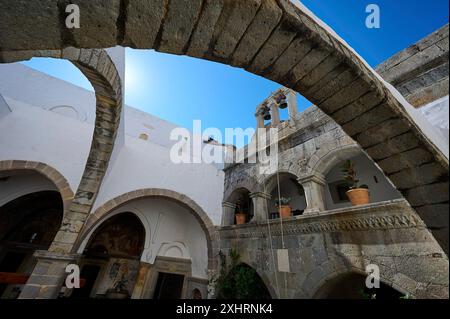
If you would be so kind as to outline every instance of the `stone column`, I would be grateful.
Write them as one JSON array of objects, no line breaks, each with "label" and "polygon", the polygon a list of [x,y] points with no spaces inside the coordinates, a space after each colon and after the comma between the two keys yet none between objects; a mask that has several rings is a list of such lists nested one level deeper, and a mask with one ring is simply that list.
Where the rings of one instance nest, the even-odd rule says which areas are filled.
[{"label": "stone column", "polygon": [[234,225],[235,217],[236,204],[231,203],[227,202],[223,202],[222,205],[222,226],[227,226]]},{"label": "stone column", "polygon": [[132,294],[132,299],[143,299],[144,297],[143,295],[145,291],[145,286],[146,282],[151,266],[149,263],[141,262],[139,268],[134,288]]},{"label": "stone column", "polygon": [[304,215],[313,214],[318,214],[323,211],[325,211],[325,187],[326,183],[325,179],[321,176],[317,175],[312,175],[304,178],[299,178],[298,181],[304,188],[307,205],[307,209],[305,210]]},{"label": "stone column", "polygon": [[265,126],[265,122],[263,116],[262,111],[260,108],[257,113],[256,112],[255,116],[257,120],[257,129],[264,128]]},{"label": "stone column", "polygon": [[267,221],[268,217],[268,201],[271,197],[270,194],[265,193],[261,192],[256,192],[258,193],[251,193],[250,195],[250,199],[251,197],[253,202],[254,216],[252,220],[252,221],[259,222],[263,222]]},{"label": "stone column", "polygon": [[36,251],[33,257],[37,258],[37,263],[30,277],[24,287],[18,299],[56,299],[58,296],[68,274],[65,272],[66,266],[72,263],[77,263],[81,255],[71,254],[63,254],[45,251]]},{"label": "stone column", "polygon": [[280,123],[280,114],[278,105],[274,104],[272,105],[271,106],[272,123],[272,127],[277,127]]},{"label": "stone column", "polygon": [[292,90],[290,90],[286,92],[286,93],[288,105],[289,113],[290,118],[294,118],[298,113],[298,104],[296,92]]}]

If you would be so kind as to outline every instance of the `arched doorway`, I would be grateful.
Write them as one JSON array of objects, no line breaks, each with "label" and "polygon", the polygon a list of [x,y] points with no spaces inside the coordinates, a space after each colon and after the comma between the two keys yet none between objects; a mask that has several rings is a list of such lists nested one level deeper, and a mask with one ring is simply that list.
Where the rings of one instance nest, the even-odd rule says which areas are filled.
[{"label": "arched doorway", "polygon": [[357,273],[348,273],[346,274],[340,275],[329,281],[319,289],[315,296],[316,299],[399,299],[404,296],[402,293],[380,281],[380,288],[376,289],[377,288],[370,289],[366,287],[366,280],[367,276]]},{"label": "arched doorway", "polygon": [[88,298],[127,298],[131,297],[138,272],[141,255],[144,248],[145,236],[145,229],[138,217],[132,213],[121,213],[110,218],[97,228],[90,240],[83,253],[84,256],[81,262],[81,278],[86,279],[86,284],[80,289],[74,289],[70,297],[79,299]]},{"label": "arched doorway", "polygon": [[345,162],[350,161],[354,165],[359,182],[358,185],[367,185],[370,193],[370,202],[375,203],[402,198],[401,194],[389,181],[383,173],[361,150],[352,156],[345,156],[345,152],[341,157],[338,149],[336,156],[342,160],[333,160],[324,172],[326,184],[325,193],[325,205],[327,210],[342,208],[353,206],[346,194],[349,189],[348,182],[344,180],[342,170]]},{"label": "arched doorway", "polygon": [[226,276],[219,281],[217,299],[240,299],[263,300],[272,299],[269,291],[261,278],[256,271],[256,270],[246,264],[241,263],[232,268]]},{"label": "arched doorway", "polygon": [[240,224],[238,215],[242,215],[245,216],[245,223],[249,222],[253,219],[254,215],[254,208],[253,201],[251,197],[251,193],[248,189],[244,188],[241,188],[234,190],[231,196],[229,202],[236,205],[234,212],[235,217],[234,220],[234,224]]},{"label": "arched doorway", "polygon": [[306,209],[307,205],[304,188],[299,184],[295,175],[288,173],[279,173],[279,175],[272,176],[267,186],[270,191],[271,198],[268,206],[270,219],[275,219],[280,217],[278,206],[279,196],[282,200],[286,200],[287,205],[292,209],[292,216],[299,216],[303,214]]},{"label": "arched doorway", "polygon": [[[5,280],[14,273],[25,277],[31,273],[34,267],[35,263],[33,255],[36,250],[47,250],[50,246],[61,224],[63,217],[63,202],[60,193],[56,191],[41,191],[22,196],[11,201],[0,207],[0,273],[4,273]],[[22,288],[22,284],[14,284],[0,283],[0,298],[14,299],[18,297]]]}]

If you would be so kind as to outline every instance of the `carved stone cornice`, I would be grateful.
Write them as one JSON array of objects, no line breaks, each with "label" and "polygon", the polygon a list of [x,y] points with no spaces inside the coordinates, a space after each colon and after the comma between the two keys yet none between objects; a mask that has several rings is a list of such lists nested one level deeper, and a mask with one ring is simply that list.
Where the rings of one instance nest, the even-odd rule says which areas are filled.
[{"label": "carved stone cornice", "polygon": [[[283,232],[284,236],[303,234],[356,231],[397,229],[425,227],[424,223],[405,201],[402,200],[370,206],[359,209],[350,208],[350,212],[341,209],[334,212],[328,212],[323,215],[313,216],[304,216],[283,221]],[[222,239],[243,238],[264,238],[268,236],[268,229],[267,224],[248,224],[243,226],[238,226],[224,227],[220,229],[220,236]],[[281,235],[281,224],[279,220],[271,221],[271,234],[276,237]]]}]

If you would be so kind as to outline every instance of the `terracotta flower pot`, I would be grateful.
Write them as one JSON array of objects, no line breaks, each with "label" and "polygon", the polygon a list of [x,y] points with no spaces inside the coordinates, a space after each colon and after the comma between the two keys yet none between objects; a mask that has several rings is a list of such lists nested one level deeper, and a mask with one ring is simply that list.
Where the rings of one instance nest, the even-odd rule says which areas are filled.
[{"label": "terracotta flower pot", "polygon": [[292,208],[289,206],[283,206],[283,205],[279,207],[280,215],[280,217],[284,219],[293,217],[292,216]]},{"label": "terracotta flower pot", "polygon": [[239,213],[235,215],[236,217],[236,224],[238,225],[242,225],[246,223],[246,214],[240,213]]},{"label": "terracotta flower pot", "polygon": [[348,196],[353,206],[366,205],[370,203],[370,199],[369,190],[364,188],[357,188],[359,189],[354,189],[347,192],[347,196]]}]

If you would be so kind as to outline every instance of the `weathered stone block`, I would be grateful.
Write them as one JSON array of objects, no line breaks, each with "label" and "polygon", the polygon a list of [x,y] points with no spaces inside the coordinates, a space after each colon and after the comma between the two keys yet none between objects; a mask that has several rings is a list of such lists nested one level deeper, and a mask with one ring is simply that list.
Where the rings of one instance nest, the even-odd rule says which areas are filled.
[{"label": "weathered stone block", "polygon": [[58,2],[53,0],[30,1],[28,0],[17,0],[13,1],[0,1],[0,28],[1,32],[0,39],[0,48],[5,51],[9,49],[15,50],[40,49],[57,49],[61,47],[61,29],[62,25],[60,9],[58,7]]},{"label": "weathered stone block", "polygon": [[224,4],[224,0],[217,0],[213,1],[206,1],[203,9],[197,26],[193,32],[188,50],[187,55],[195,57],[203,57],[208,50],[211,42],[212,42],[216,24],[222,12]]},{"label": "weathered stone block", "polygon": [[[432,154],[426,150],[422,148],[418,148],[411,150],[398,154],[392,156],[377,163],[383,170],[386,174],[390,174],[401,171],[401,170],[418,166],[430,162],[433,158]],[[413,178],[410,175],[409,178]]]},{"label": "weathered stone block", "polygon": [[261,4],[261,0],[249,0],[245,1],[226,1],[224,11],[216,26],[215,35],[215,42],[211,54],[220,59],[226,60],[230,59],[237,45],[249,26],[252,22]]},{"label": "weathered stone block", "polygon": [[391,107],[388,103],[384,103],[370,110],[358,117],[347,123],[342,126],[342,128],[348,135],[353,137],[357,134],[362,132],[376,125],[392,118],[396,116],[392,111]]},{"label": "weathered stone block", "polygon": [[249,64],[262,46],[269,37],[271,33],[280,21],[282,15],[282,11],[274,0],[262,0],[262,4],[253,21],[246,31],[235,51],[232,60],[232,64],[236,66],[245,66]]},{"label": "weathered stone block", "polygon": [[314,98],[319,101],[318,107],[321,103],[336,94],[343,89],[349,85],[357,78],[357,74],[355,74],[349,67],[345,66],[340,74],[336,76],[329,82],[324,86],[320,88],[316,91],[311,90],[311,95],[314,95]]},{"label": "weathered stone block", "polygon": [[334,94],[319,104],[319,107],[323,110],[328,114],[332,113],[340,109],[346,105],[356,100],[371,90],[375,89],[372,84],[367,82],[363,77],[358,77],[355,81],[348,85],[344,87],[339,91]]},{"label": "weathered stone block", "polygon": [[297,37],[292,41],[288,47],[276,61],[268,72],[266,76],[271,79],[275,81],[280,82],[284,79],[288,72],[296,65],[312,50],[313,44],[305,38]]},{"label": "weathered stone block", "polygon": [[[63,38],[65,42],[64,45],[68,45],[85,48],[102,48],[113,47],[117,45],[118,32],[117,27],[117,23],[120,13],[120,0],[99,0],[95,1],[89,0],[71,0],[70,3],[78,5],[80,9],[80,19],[81,21],[79,29],[66,29],[65,22],[60,26]],[[66,5],[60,5],[60,10],[65,10]]]},{"label": "weathered stone block", "polygon": [[409,126],[407,122],[399,119],[393,119],[384,122],[374,127],[367,130],[356,137],[357,142],[364,148],[367,148],[378,144],[405,133],[409,131]]},{"label": "weathered stone block", "polygon": [[183,54],[186,46],[191,36],[191,34],[201,13],[202,4],[202,0],[178,0],[169,2],[168,11],[162,27],[162,36],[160,44],[156,49],[159,51],[175,54]]},{"label": "weathered stone block", "polygon": [[419,140],[410,132],[397,136],[391,139],[389,139],[385,142],[371,147],[366,150],[370,157],[375,160],[380,160],[405,151],[413,149],[419,146]]},{"label": "weathered stone block", "polygon": [[[367,93],[358,99],[348,105],[337,111],[333,114],[333,118],[338,124],[343,125],[350,122],[356,118],[364,114],[371,109],[376,106],[382,103],[384,100],[385,95],[377,90],[372,90]],[[351,135],[348,131],[347,133]]]},{"label": "weathered stone block", "polygon": [[[337,67],[339,66],[342,61],[342,58],[331,53],[329,56],[328,56],[308,74],[301,79],[299,85],[303,90],[307,90],[316,85],[323,79],[325,79],[327,75]],[[325,84],[326,82],[322,83]]]},{"label": "weathered stone block", "polygon": [[166,9],[165,8],[167,0],[155,0],[151,1],[145,0],[133,0],[128,2],[127,13],[125,25],[123,44],[124,45],[136,48],[153,48],[158,35],[158,33],[161,27],[161,23],[164,17]]},{"label": "weathered stone block", "polygon": [[401,190],[413,188],[422,185],[430,184],[439,181],[448,180],[448,171],[443,168],[442,166],[437,163],[431,163],[416,167],[408,168],[397,173],[393,174],[389,176],[390,180],[395,184],[397,188]]},{"label": "weathered stone block", "polygon": [[421,186],[411,189],[405,192],[405,197],[413,207],[429,205],[430,204],[443,204],[449,201],[449,186],[448,182],[443,182]]},{"label": "weathered stone block", "polygon": [[[267,69],[272,66],[286,49],[290,46],[291,43],[297,35],[297,32],[290,27],[292,26],[283,19],[281,22],[260,50],[254,59],[252,63],[247,69],[249,71],[256,74],[262,74],[266,71],[271,71]],[[289,59],[292,55],[290,54],[286,54]],[[295,66],[297,64],[293,64],[292,65],[290,61],[289,65]],[[286,62],[290,60],[285,57]]]},{"label": "weathered stone block", "polygon": [[[296,66],[294,66],[291,70],[286,77],[286,82],[293,83],[295,87],[302,87],[302,79],[311,72],[316,69],[320,71],[320,68],[316,68],[321,62],[325,61],[330,54],[329,51],[320,47],[312,49]],[[318,76],[325,76],[323,73]]]}]

